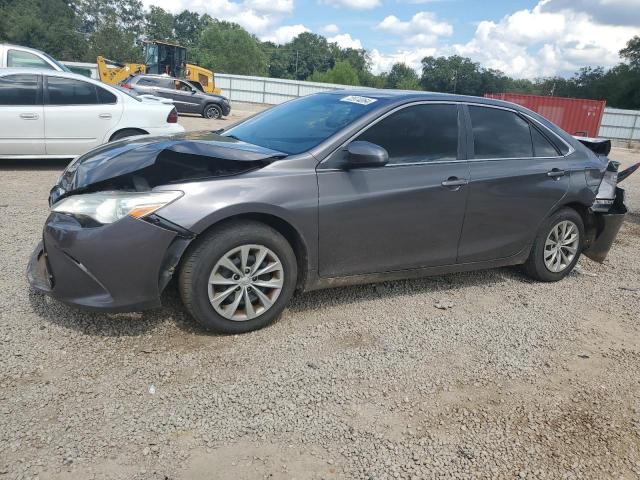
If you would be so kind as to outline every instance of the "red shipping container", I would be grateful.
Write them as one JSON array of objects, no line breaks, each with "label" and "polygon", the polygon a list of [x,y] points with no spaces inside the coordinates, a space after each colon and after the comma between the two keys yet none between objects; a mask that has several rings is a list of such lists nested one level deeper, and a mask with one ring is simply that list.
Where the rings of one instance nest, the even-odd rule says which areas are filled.
[{"label": "red shipping container", "polygon": [[572,135],[591,137],[597,137],[607,101],[546,96],[542,96],[514,93],[497,93],[495,94],[485,94],[485,97],[512,102],[523,106],[545,117]]}]

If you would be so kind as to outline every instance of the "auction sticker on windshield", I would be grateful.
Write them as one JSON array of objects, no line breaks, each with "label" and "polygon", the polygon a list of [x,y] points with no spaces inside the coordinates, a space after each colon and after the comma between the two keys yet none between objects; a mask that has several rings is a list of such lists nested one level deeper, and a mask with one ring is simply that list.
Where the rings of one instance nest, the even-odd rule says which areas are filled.
[{"label": "auction sticker on windshield", "polygon": [[360,104],[363,105],[368,105],[377,101],[377,99],[361,96],[350,95],[342,98],[341,97],[340,101]]}]

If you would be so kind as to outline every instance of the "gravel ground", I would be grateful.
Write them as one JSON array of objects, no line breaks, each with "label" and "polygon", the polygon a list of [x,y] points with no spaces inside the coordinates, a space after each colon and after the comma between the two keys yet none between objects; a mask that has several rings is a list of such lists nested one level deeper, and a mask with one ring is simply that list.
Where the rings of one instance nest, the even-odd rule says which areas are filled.
[{"label": "gravel ground", "polygon": [[[605,265],[582,259],[578,271],[559,284],[532,283],[516,268],[508,268],[300,294],[276,324],[260,331],[239,336],[215,336],[200,331],[181,306],[174,286],[165,291],[163,309],[136,314],[102,315],[72,309],[28,290],[23,270],[47,215],[46,196],[63,163],[6,163],[0,166],[0,248],[0,478],[127,479],[366,478],[638,478],[640,474],[640,255],[640,173],[628,180],[630,214]],[[612,156],[626,163],[640,160],[640,153],[616,149]],[[209,127],[213,121],[182,118],[189,128]]]}]

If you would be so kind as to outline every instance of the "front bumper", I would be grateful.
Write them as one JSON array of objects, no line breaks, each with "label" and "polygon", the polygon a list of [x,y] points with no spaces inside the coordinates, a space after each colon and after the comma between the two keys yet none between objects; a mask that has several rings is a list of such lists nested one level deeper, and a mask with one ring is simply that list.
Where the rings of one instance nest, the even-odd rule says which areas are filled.
[{"label": "front bumper", "polygon": [[190,240],[177,232],[142,220],[126,217],[112,224],[89,228],[84,227],[73,216],[52,212],[46,221],[42,240],[33,252],[27,268],[27,277],[32,287],[66,303],[88,308],[120,312],[141,310],[161,306],[160,295]]}]

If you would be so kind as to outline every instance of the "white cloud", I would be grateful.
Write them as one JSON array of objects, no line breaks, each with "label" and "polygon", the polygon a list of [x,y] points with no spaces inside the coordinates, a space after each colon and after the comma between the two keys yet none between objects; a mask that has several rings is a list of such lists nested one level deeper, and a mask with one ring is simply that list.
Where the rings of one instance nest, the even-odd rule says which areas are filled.
[{"label": "white cloud", "polygon": [[259,12],[272,13],[292,13],[294,6],[293,0],[245,0],[244,5],[246,7],[252,8]]},{"label": "white cloud", "polygon": [[328,24],[322,28],[322,31],[328,34],[334,34],[338,33],[339,29],[339,27],[335,24]]},{"label": "white cloud", "polygon": [[[465,44],[459,44],[443,49],[443,53],[456,53],[470,57],[486,67],[499,69],[512,76],[529,78],[559,74],[569,74],[586,65],[598,65],[609,67],[619,62],[618,52],[638,30],[632,27],[597,23],[589,14],[567,8],[551,9],[556,0],[542,0],[533,8],[518,11],[502,18],[499,22],[483,21],[478,24],[474,38]],[[620,0],[600,0],[616,2]]]},{"label": "white cloud", "polygon": [[374,48],[370,53],[371,67],[373,73],[377,74],[389,71],[394,63],[404,63],[420,73],[421,71],[421,62],[422,58],[436,54],[436,48],[421,48],[413,50],[399,50],[394,53],[389,54],[385,54]]},{"label": "white cloud", "polygon": [[347,33],[343,34],[339,34],[332,37],[327,38],[328,42],[333,42],[338,44],[338,46],[344,49],[348,48],[357,49],[362,49],[363,46],[360,40],[352,38],[350,34]]},{"label": "white cloud", "polygon": [[359,10],[367,10],[375,8],[381,5],[380,0],[320,0],[320,3],[322,3],[333,6],[338,8],[342,7],[350,9]]},{"label": "white cloud", "polygon": [[203,14],[207,13],[215,18],[237,23],[251,33],[261,38],[269,38],[286,37],[287,29],[278,34],[278,30],[288,28],[280,26],[284,17],[294,11],[294,0],[244,0],[240,1],[224,0],[143,0],[144,6],[155,5],[177,14],[185,9]]},{"label": "white cloud", "polygon": [[452,25],[445,21],[438,20],[435,14],[430,12],[418,12],[409,21],[403,21],[393,15],[387,16],[378,24],[377,28],[388,33],[401,37],[405,45],[420,46],[429,46],[433,45],[438,41],[439,37],[449,36],[453,33],[453,29]]},{"label": "white cloud", "polygon": [[271,41],[278,44],[282,44],[286,43],[290,41],[301,33],[311,31],[302,24],[297,24],[295,25],[291,25],[283,26],[278,28],[271,34],[266,35],[260,38],[264,41]]}]

